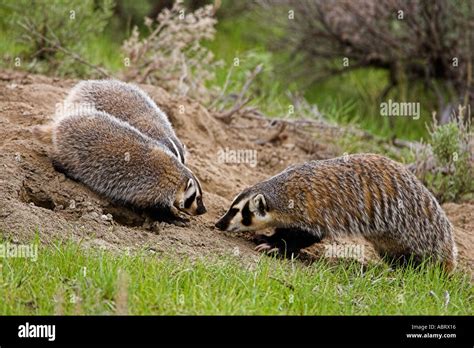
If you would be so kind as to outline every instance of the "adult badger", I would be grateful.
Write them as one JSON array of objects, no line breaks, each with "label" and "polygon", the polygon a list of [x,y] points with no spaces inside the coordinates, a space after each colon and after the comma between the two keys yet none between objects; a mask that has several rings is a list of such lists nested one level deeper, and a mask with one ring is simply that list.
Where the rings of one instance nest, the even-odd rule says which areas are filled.
[{"label": "adult badger", "polygon": [[456,264],[457,251],[453,238],[453,228],[437,201],[415,176],[398,163],[385,157],[372,154],[357,154],[321,161],[313,161],[300,165],[291,166],[278,175],[244,190],[234,199],[229,210],[216,224],[219,229],[232,232],[255,231],[267,228],[274,228],[275,232],[272,236],[262,237],[263,241],[257,248],[261,250],[276,249],[283,253],[290,254],[330,236],[359,235],[370,241],[381,256],[392,261],[412,259],[416,262],[429,257],[442,263],[448,271],[453,270]]}]

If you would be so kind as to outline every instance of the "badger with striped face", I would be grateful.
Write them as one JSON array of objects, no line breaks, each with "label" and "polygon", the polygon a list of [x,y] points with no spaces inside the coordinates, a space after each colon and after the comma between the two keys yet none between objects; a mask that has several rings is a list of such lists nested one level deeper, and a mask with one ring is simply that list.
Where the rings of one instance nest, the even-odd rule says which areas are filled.
[{"label": "badger with striped face", "polygon": [[260,239],[261,243],[257,248],[261,250],[276,249],[288,255],[312,244],[316,241],[326,238],[358,235],[370,242],[381,257],[395,263],[417,262],[428,259],[442,263],[448,271],[455,269],[457,250],[453,237],[453,228],[436,199],[411,172],[402,165],[388,158],[373,154],[357,154],[319,161],[312,161],[299,165],[292,166],[271,178],[246,189],[235,198],[230,208],[216,224],[217,229],[232,232],[255,231],[274,227],[274,235]]},{"label": "badger with striped face", "polygon": [[224,231],[235,232],[257,231],[268,227],[272,227],[272,222],[274,221],[268,208],[264,194],[247,190],[238,195],[231,204],[231,207],[223,217],[216,223],[216,227]]},{"label": "badger with striped face", "polygon": [[180,190],[177,192],[175,200],[173,206],[180,211],[188,215],[200,215],[206,213],[206,209],[203,202],[202,195],[202,191],[201,186],[197,178],[193,174],[193,177],[187,180],[186,184],[181,186]]},{"label": "badger with striped face", "polygon": [[49,154],[56,170],[81,183],[118,204],[141,209],[159,219],[180,225],[187,221],[180,216],[179,211],[192,216],[206,213],[202,195],[202,189],[199,181],[189,168],[182,163],[182,158],[163,143],[150,137],[128,123],[105,112],[92,109],[81,112],[71,112],[63,114],[50,124],[38,129],[38,136],[46,140],[51,138],[52,150]]}]

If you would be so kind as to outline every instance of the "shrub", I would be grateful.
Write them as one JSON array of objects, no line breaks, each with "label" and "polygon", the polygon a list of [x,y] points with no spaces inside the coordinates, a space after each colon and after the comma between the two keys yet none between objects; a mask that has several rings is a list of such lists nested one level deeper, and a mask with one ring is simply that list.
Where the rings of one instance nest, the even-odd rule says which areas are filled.
[{"label": "shrub", "polygon": [[[272,53],[259,49],[254,49],[238,54],[229,62],[225,66],[227,76],[219,98],[214,98],[211,108],[219,112],[233,107],[240,94],[245,93],[241,97],[247,99],[249,104],[257,105],[260,110],[271,116],[280,116],[288,114],[288,105],[291,103],[288,97],[283,95],[283,91],[288,90],[290,86],[281,86],[276,77]],[[250,84],[246,87],[249,82],[249,78],[255,73]]]},{"label": "shrub", "polygon": [[102,33],[112,14],[112,10],[114,5],[112,0],[81,0],[57,1],[52,4],[46,1],[36,1],[20,0],[15,3],[10,21],[11,32],[17,36],[18,42],[23,43],[20,57],[29,62],[26,68],[31,71],[42,73],[53,72],[57,75],[74,74],[81,76],[91,73],[92,66],[85,64],[77,64],[77,60],[86,55],[88,50],[87,44]]},{"label": "shrub", "polygon": [[214,8],[211,4],[200,8],[188,14],[181,1],[176,1],[171,9],[164,8],[158,15],[156,19],[145,18],[145,25],[148,31],[146,35],[141,35],[138,27],[134,27],[131,36],[123,43],[122,50],[126,64],[123,76],[125,80],[158,85],[178,95],[188,95],[204,102],[211,100],[213,95],[207,87],[207,82],[215,79],[214,72],[220,62],[216,61],[211,51],[202,45],[203,40],[213,40],[215,35],[215,26],[217,21],[214,17]]},{"label": "shrub", "polygon": [[[343,0],[328,1],[322,0],[258,0],[262,10],[258,12],[267,26],[281,28],[287,33],[276,38],[271,36],[271,43],[274,48],[284,52],[290,51],[288,64],[292,67],[293,75],[311,83],[319,82],[324,79],[357,69],[370,67],[388,71],[389,82],[381,94],[382,99],[394,88],[399,87],[401,94],[405,85],[416,87],[416,82],[420,82],[437,96],[438,109],[443,110],[452,103],[448,96],[450,92],[456,96],[454,105],[458,102],[466,105],[474,99],[474,90],[470,76],[472,72],[472,36],[474,32],[474,2],[458,0],[439,0],[435,1],[415,0],[410,1],[388,0],[361,0],[357,1]],[[449,113],[443,112],[438,114],[443,122],[449,117]]]},{"label": "shrub", "polygon": [[465,108],[459,107],[458,114],[448,123],[443,125],[439,125],[434,117],[434,121],[429,130],[429,145],[414,155],[417,159],[415,172],[427,186],[437,197],[441,202],[448,201],[456,201],[466,196],[471,196],[474,190],[472,176],[472,155],[471,151],[472,133],[470,129],[470,114],[465,118]]}]

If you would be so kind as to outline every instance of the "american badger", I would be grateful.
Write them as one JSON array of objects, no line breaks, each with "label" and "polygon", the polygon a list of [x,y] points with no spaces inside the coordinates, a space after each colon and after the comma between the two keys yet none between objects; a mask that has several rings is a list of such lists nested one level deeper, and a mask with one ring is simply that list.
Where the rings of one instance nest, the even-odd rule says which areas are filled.
[{"label": "american badger", "polygon": [[382,156],[371,154],[358,154],[320,161],[313,161],[300,165],[291,166],[281,173],[269,179],[244,190],[233,201],[229,210],[216,224],[219,229],[232,232],[255,231],[267,228],[275,228],[275,233],[269,237],[262,237],[264,242],[256,248],[263,250],[277,248],[280,252],[290,254],[321,240],[325,237],[347,235],[360,235],[372,243],[380,256],[392,261],[405,261],[409,259],[417,262],[427,257],[444,264],[448,272],[455,267],[457,251],[453,238],[453,229],[445,214],[434,197],[416,178],[400,164]]},{"label": "american badger", "polygon": [[73,88],[63,103],[64,107],[57,111],[53,123],[33,128],[35,135],[43,141],[52,143],[53,149],[51,155],[54,167],[68,176],[85,184],[95,191],[118,203],[153,211],[160,210],[171,211],[173,220],[178,222],[183,220],[178,216],[178,211],[191,215],[205,214],[206,209],[203,203],[201,185],[191,170],[184,165],[185,159],[184,147],[175,134],[166,116],[142,90],[135,86],[113,80],[82,81]]},{"label": "american badger", "polygon": [[73,111],[79,111],[76,109],[90,107],[107,113],[121,120],[126,122],[137,129],[144,134],[164,144],[170,151],[174,155],[184,164],[185,162],[185,147],[177,137],[166,115],[144,91],[135,85],[115,80],[89,80],[79,82],[70,92],[64,102],[65,108]]},{"label": "american badger", "polygon": [[176,215],[176,209],[190,215],[198,215],[206,212],[202,199],[202,191],[200,183],[194,175],[166,146],[144,134],[129,124],[101,111],[90,111],[86,113],[75,113],[67,114],[51,127],[52,134],[53,150],[51,155],[55,168],[70,177],[79,181],[116,202],[144,209],[168,209]]}]

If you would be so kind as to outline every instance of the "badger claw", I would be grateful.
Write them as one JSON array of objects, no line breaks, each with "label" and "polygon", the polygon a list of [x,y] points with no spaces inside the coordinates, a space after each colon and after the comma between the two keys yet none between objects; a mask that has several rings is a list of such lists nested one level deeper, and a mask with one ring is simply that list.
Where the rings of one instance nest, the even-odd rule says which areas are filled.
[{"label": "badger claw", "polygon": [[276,247],[271,247],[273,246],[267,243],[261,243],[255,247],[255,250],[258,252],[264,252],[268,254],[277,253],[279,252],[279,249]]},{"label": "badger claw", "polygon": [[258,245],[254,248],[257,252],[261,252],[266,251],[271,249],[271,245],[267,243],[262,243]]}]

